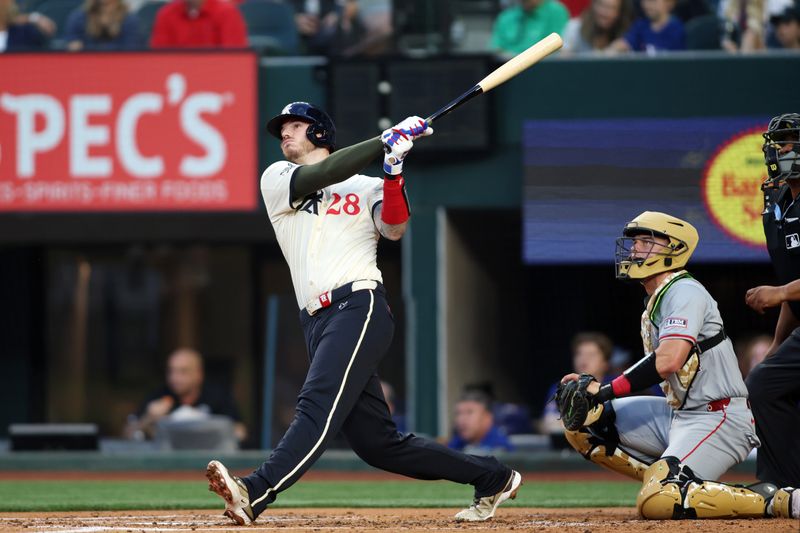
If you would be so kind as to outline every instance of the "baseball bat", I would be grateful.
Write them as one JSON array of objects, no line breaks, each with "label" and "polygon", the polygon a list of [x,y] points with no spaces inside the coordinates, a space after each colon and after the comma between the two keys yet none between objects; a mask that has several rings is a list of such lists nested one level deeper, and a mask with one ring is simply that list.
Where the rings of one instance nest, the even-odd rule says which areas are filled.
[{"label": "baseball bat", "polygon": [[564,40],[556,33],[552,33],[518,54],[493,71],[470,89],[429,116],[426,122],[431,123],[446,115],[475,97],[491,90],[512,78],[562,47]]}]

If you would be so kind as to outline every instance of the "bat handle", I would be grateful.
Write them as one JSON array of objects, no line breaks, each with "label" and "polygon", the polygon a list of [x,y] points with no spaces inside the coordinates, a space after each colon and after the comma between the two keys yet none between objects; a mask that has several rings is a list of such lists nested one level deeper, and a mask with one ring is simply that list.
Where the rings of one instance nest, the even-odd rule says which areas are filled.
[{"label": "bat handle", "polygon": [[425,120],[430,124],[448,114],[465,103],[483,92],[482,88],[478,85],[475,85],[467,91],[438,110],[437,110]]},{"label": "bat handle", "polygon": [[[483,92],[482,87],[478,83],[467,91],[444,106],[425,119],[429,126],[436,120],[441,118]],[[384,152],[389,153],[390,149],[384,145]]]}]

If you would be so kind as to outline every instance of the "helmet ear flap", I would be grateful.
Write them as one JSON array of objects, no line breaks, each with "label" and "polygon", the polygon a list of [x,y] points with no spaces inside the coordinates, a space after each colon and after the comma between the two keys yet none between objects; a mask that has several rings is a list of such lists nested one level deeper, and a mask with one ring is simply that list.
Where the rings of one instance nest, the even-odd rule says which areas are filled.
[{"label": "helmet ear flap", "polygon": [[316,146],[326,148],[331,152],[335,150],[332,140],[333,137],[330,131],[326,126],[326,125],[320,122],[309,123],[306,135],[310,142]]}]

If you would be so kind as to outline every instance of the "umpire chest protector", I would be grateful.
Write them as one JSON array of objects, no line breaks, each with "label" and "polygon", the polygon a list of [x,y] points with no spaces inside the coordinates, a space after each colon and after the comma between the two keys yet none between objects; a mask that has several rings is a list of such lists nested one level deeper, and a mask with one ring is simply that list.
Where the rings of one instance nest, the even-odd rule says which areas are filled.
[{"label": "umpire chest protector", "polygon": [[[800,278],[800,202],[793,201],[791,191],[788,185],[784,185],[779,188],[765,193],[766,207],[763,216],[763,224],[769,255],[780,284],[785,284]],[[794,316],[800,318],[800,302],[796,301],[788,302]]]}]

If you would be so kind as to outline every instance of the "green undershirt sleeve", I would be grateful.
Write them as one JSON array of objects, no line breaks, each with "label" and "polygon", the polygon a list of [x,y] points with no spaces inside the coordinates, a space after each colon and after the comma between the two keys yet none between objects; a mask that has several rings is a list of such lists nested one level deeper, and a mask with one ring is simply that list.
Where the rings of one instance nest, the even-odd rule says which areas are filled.
[{"label": "green undershirt sleeve", "polygon": [[380,154],[383,153],[383,145],[380,138],[374,138],[342,149],[335,152],[321,162],[310,165],[300,166],[294,173],[292,185],[292,201],[299,199],[313,192],[318,191],[330,185],[341,182],[360,172]]}]

